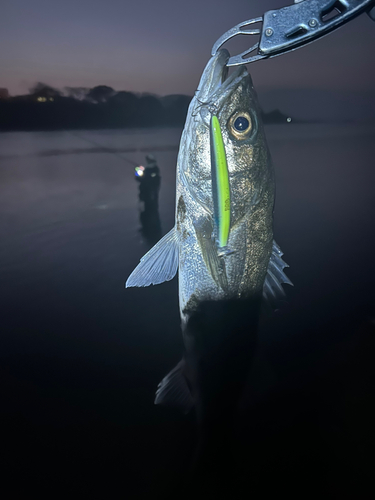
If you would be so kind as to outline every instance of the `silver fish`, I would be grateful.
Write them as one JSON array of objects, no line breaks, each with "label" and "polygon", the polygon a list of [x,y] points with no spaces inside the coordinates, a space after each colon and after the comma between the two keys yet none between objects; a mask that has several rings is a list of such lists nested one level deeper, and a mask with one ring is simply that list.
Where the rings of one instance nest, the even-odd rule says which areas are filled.
[{"label": "silver fish", "polygon": [[[282,270],[287,266],[281,258],[282,252],[273,239],[273,212],[275,187],[274,172],[261,118],[261,111],[251,78],[245,66],[239,67],[228,77],[227,64],[229,57],[228,50],[221,50],[211,58],[203,72],[198,88],[190,105],[180,143],[177,165],[175,226],[141,260],[126,282],[126,287],[151,285],[171,280],[179,270],[179,302],[183,331],[189,318],[202,301],[265,297],[271,299],[284,293],[281,283],[291,283]],[[163,399],[166,387],[170,387],[172,378],[176,382],[177,367],[159,385],[159,399]]]}]

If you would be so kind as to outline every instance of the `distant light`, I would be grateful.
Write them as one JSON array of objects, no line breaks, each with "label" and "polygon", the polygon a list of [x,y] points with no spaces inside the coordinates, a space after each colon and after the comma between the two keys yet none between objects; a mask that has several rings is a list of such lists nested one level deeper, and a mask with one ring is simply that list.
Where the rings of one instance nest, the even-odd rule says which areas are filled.
[{"label": "distant light", "polygon": [[50,97],[49,100],[50,101],[54,101],[54,98]]},{"label": "distant light", "polygon": [[146,169],[142,166],[138,166],[136,167],[135,168],[135,175],[139,177],[143,176],[144,174],[144,170]]},{"label": "distant light", "polygon": [[289,123],[292,122],[292,118],[291,117],[287,117],[286,121]]},{"label": "distant light", "polygon": [[46,102],[47,99],[44,97],[38,97],[37,100],[39,102]]}]

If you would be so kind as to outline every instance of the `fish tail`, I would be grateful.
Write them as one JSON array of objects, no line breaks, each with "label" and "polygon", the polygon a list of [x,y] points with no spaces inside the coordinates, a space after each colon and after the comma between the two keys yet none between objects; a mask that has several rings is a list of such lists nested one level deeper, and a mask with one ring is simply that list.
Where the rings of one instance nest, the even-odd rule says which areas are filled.
[{"label": "fish tail", "polygon": [[184,374],[185,365],[185,361],[183,358],[177,365],[177,366],[168,373],[159,384],[156,393],[154,403],[158,405],[175,406],[180,407],[186,415],[191,410],[194,405],[194,402]]}]

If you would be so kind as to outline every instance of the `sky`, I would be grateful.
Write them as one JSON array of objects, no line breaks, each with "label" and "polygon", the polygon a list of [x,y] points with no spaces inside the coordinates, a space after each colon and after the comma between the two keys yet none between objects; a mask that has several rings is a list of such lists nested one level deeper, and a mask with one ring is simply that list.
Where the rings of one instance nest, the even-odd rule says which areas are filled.
[{"label": "sky", "polygon": [[[156,93],[162,95],[180,93],[192,95],[196,88],[202,71],[209,57],[212,45],[228,29],[240,22],[263,15],[265,11],[288,5],[292,1],[270,0],[191,0],[187,1],[171,0],[65,0],[64,2],[53,0],[2,0],[0,23],[0,87],[6,87],[12,95],[24,93],[38,81],[63,89],[66,86],[83,86],[108,85],[118,90],[125,90]],[[256,87],[264,90],[285,89],[310,89],[369,92],[375,88],[375,67],[373,60],[375,45],[375,23],[364,14],[323,39],[286,55],[248,65]],[[228,48],[239,52],[251,46],[249,37],[242,37]]]}]

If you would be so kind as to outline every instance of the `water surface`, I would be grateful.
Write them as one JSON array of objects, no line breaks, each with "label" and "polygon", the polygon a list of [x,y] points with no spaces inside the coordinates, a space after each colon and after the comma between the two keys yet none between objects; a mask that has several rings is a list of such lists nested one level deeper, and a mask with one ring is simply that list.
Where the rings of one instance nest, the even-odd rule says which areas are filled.
[{"label": "water surface", "polygon": [[[163,235],[174,225],[175,167],[181,129],[137,130],[20,133],[0,133],[0,294],[2,317],[0,344],[3,414],[12,441],[6,449],[10,470],[22,470],[19,486],[30,484],[42,491],[58,484],[63,491],[114,492],[121,481],[126,481],[129,495],[148,494],[170,473],[182,471],[191,446],[192,421],[171,410],[153,406],[156,384],[178,361],[182,353],[176,281],[144,289],[124,289],[125,280],[149,246],[140,230],[140,207],[132,162],[143,163],[147,152],[155,153],[162,173],[159,211]],[[286,287],[288,302],[280,317],[273,318],[262,330],[260,342],[283,353],[272,368],[278,377],[292,372],[297,362],[314,364],[314,355],[343,339],[350,330],[375,315],[373,262],[375,206],[374,201],[375,170],[373,164],[374,127],[353,125],[288,125],[267,126],[267,134],[276,172],[275,239],[282,248],[294,288]],[[48,480],[35,473],[42,468],[47,474]]]}]

